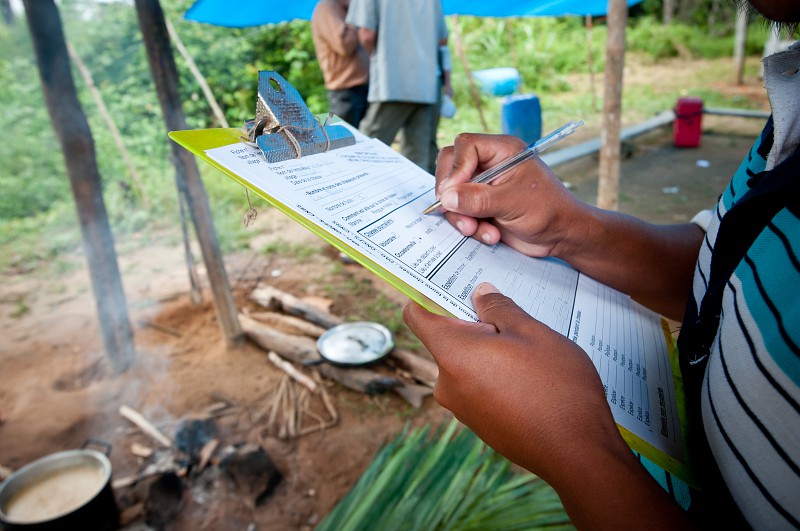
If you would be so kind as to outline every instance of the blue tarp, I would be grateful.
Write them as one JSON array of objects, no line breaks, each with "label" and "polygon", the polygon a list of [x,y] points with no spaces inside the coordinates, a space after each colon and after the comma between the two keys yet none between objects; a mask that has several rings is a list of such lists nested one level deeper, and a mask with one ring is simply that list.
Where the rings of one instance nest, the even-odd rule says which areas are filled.
[{"label": "blue tarp", "polygon": [[[188,20],[229,27],[250,27],[282,22],[296,19],[309,20],[318,0],[197,0],[186,12],[184,17]],[[607,6],[607,0],[442,0],[445,15],[459,14],[492,17],[547,16],[580,15],[605,15]],[[639,3],[643,0],[628,0],[629,7]]]},{"label": "blue tarp", "polygon": [[[489,17],[553,16],[580,15],[589,15],[598,16],[605,15],[607,10],[607,0],[491,0],[442,0],[445,14],[471,15]],[[634,6],[643,0],[628,0],[628,6]]]},{"label": "blue tarp", "polygon": [[318,0],[197,0],[185,13],[184,18],[193,21],[228,27],[249,27],[282,22],[295,19],[310,20],[315,5]]}]

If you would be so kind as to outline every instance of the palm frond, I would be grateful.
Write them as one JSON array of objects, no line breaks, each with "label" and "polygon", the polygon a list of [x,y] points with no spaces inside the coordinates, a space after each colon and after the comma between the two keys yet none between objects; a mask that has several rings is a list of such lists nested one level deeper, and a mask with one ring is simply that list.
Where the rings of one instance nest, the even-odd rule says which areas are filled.
[{"label": "palm frond", "polygon": [[360,479],[318,527],[316,531],[351,531],[412,529],[416,531],[523,530],[544,528],[561,529],[572,528],[558,496],[549,485],[534,475],[513,472],[508,461],[488,447],[470,431],[454,420],[446,426],[441,426],[432,433],[430,425],[409,431],[408,426],[393,440],[380,450]]}]

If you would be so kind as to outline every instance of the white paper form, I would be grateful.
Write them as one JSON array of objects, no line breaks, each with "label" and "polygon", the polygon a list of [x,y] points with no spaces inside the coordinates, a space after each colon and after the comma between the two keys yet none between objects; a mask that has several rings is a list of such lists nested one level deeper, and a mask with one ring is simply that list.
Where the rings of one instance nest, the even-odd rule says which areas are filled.
[{"label": "white paper form", "polygon": [[[679,420],[671,366],[659,316],[648,310],[626,295],[581,274],[575,301],[573,318],[568,337],[580,346],[590,356],[603,382],[607,400],[618,424],[635,433],[666,453],[680,459],[683,455]],[[646,432],[650,437],[643,437],[641,432]]]},{"label": "white paper form", "polygon": [[[485,245],[472,238],[465,238],[440,215],[422,215],[422,211],[434,201],[434,178],[377,140],[370,140],[317,155],[270,164],[264,160],[259,150],[240,143],[206,151],[208,156],[363,254],[459,318],[477,320],[470,298],[475,285],[489,281],[535,318],[579,344],[592,357],[607,390],[607,398],[618,423],[656,447],[676,457],[674,439],[680,442],[671,373],[659,317],[632,302],[626,296],[590,280],[559,260],[529,258],[503,244]],[[661,415],[658,397],[663,396],[670,428],[665,432],[659,431]],[[648,350],[647,359],[635,358],[643,347]],[[659,363],[667,370],[656,370]]]}]

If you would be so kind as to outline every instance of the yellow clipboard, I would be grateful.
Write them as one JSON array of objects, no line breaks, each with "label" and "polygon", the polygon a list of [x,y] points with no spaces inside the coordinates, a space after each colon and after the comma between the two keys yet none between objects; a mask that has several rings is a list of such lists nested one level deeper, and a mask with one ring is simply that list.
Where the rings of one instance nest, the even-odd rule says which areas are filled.
[{"label": "yellow clipboard", "polygon": [[343,241],[302,216],[265,191],[253,186],[246,180],[234,172],[213,160],[206,154],[206,150],[241,142],[241,130],[232,128],[226,129],[217,129],[175,131],[168,133],[171,139],[206,162],[269,203],[284,214],[350,257],[358,263],[381,278],[413,300],[432,312],[444,315],[452,315],[439,305],[393,274]]},{"label": "yellow clipboard", "polygon": [[[420,292],[346,243],[288,207],[265,191],[253,186],[245,179],[212,159],[205,153],[208,150],[240,142],[241,130],[232,129],[210,129],[179,131],[168,133],[171,139],[226,175],[236,182],[247,188],[272,205],[284,214],[352,258],[357,262],[430,311],[444,315],[452,315]],[[660,467],[691,485],[696,485],[696,479],[692,474],[686,442],[687,425],[686,416],[686,403],[675,343],[666,320],[662,318],[662,328],[669,352],[683,445],[684,460],[680,461],[657,449],[625,428],[618,426],[624,439],[632,449],[638,452]]]},{"label": "yellow clipboard", "polygon": [[[348,256],[430,311],[444,315],[452,314],[385,268],[257,186],[207,155],[207,150],[244,142],[261,149],[266,159],[271,162],[295,158],[353,144],[355,142],[342,127],[330,128],[312,115],[295,89],[279,75],[273,72],[259,72],[259,97],[254,120],[246,122],[244,130],[236,129],[207,129],[169,132],[169,137],[174,141],[272,205],[284,214]],[[660,467],[691,485],[696,485],[696,480],[692,473],[686,438],[688,426],[686,415],[686,402],[675,342],[666,322],[662,317],[662,329],[669,354],[683,449],[683,461],[673,458],[618,424],[623,438],[630,447]]]}]

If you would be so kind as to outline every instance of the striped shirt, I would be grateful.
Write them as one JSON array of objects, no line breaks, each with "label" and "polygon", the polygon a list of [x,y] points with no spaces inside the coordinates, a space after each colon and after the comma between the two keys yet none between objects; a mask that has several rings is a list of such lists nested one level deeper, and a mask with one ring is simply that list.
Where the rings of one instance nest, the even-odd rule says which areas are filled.
[{"label": "striped shirt", "polygon": [[[709,352],[700,397],[702,424],[709,447],[725,485],[745,519],[753,528],[778,529],[800,528],[800,199],[795,195],[786,202],[759,232],[724,287],[718,328]],[[800,72],[788,70],[770,72],[770,62],[765,60],[765,76],[781,76],[779,91],[789,90],[790,98],[775,94],[767,78],[775,125],[770,121],[720,198],[700,252],[693,282],[693,297],[698,308],[709,286],[712,260],[721,222],[751,188],[781,172],[795,181],[800,178],[800,155],[797,138],[800,133]],[[782,58],[800,66],[800,48],[795,47]]]}]

